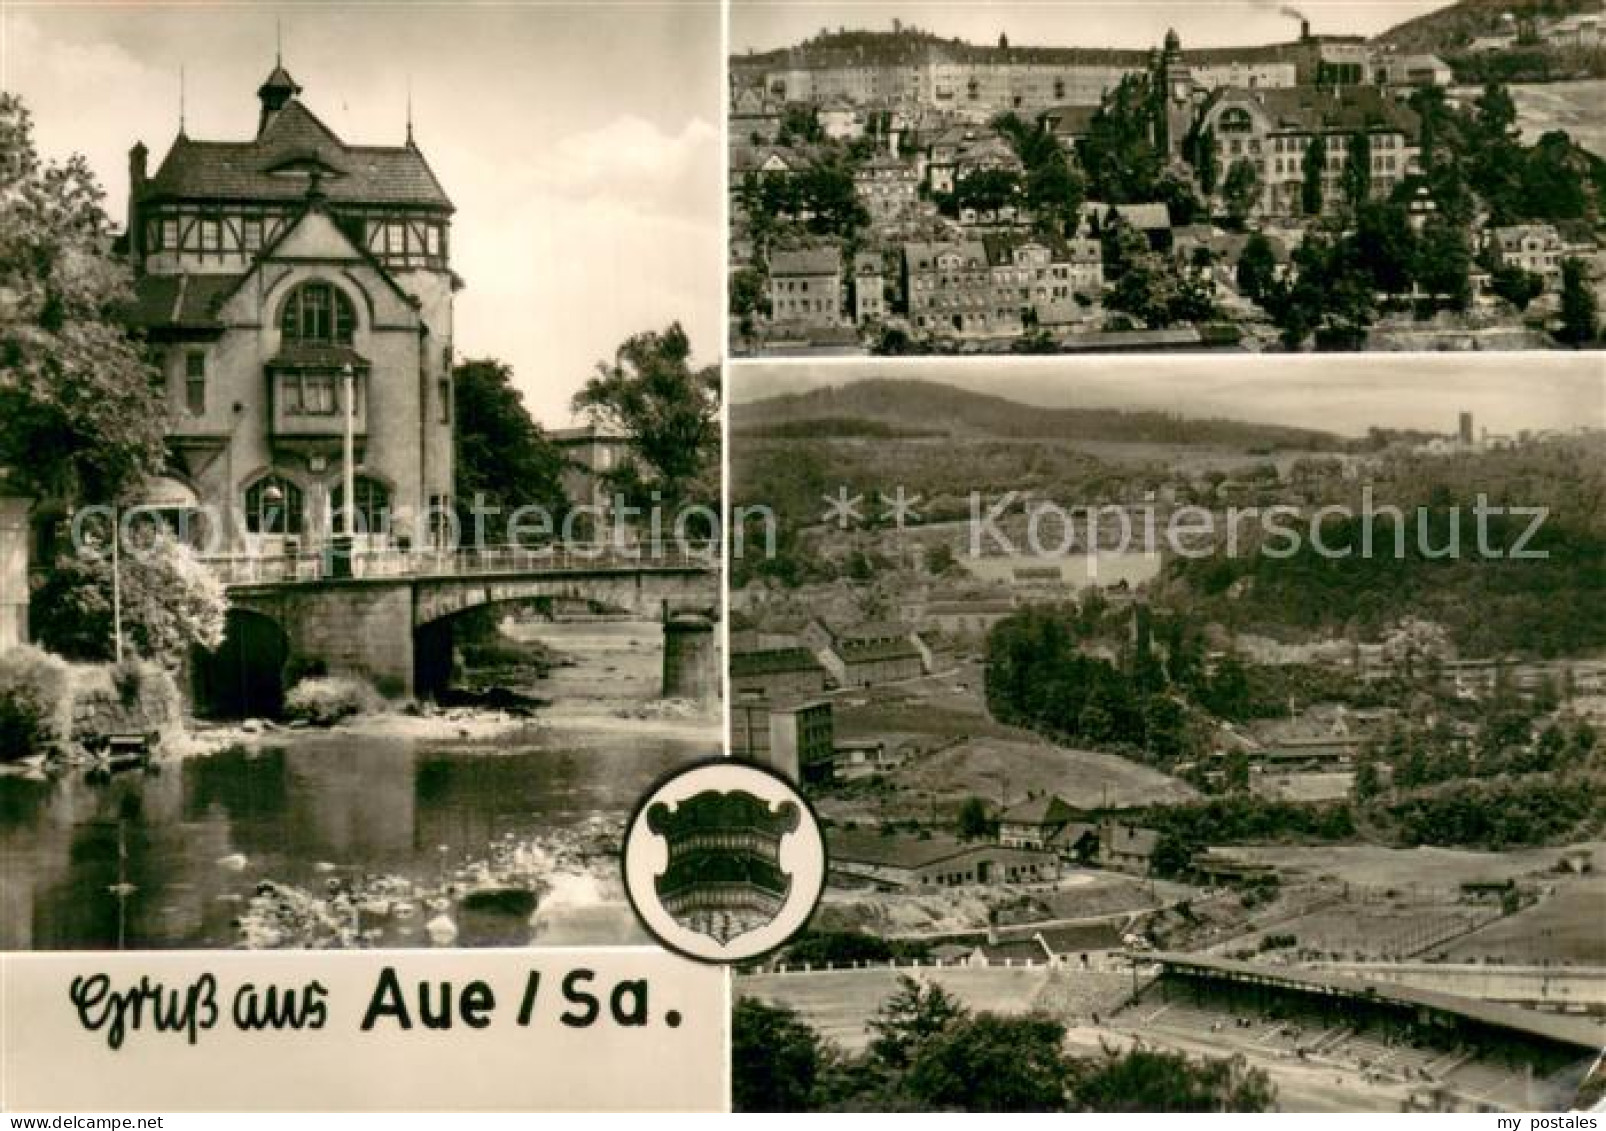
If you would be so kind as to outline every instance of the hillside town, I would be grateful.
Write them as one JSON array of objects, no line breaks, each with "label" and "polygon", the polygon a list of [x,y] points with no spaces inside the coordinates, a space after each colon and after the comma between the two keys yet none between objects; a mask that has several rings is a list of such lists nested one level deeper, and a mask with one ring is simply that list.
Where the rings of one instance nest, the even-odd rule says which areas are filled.
[{"label": "hillside town", "polygon": [[[1190,48],[1172,31],[1150,51],[945,40],[894,20],[891,30],[831,29],[791,48],[732,57],[728,116],[732,349],[738,356],[1200,350],[1523,349],[1596,342],[1606,265],[1600,234],[1606,163],[1561,130],[1519,139],[1511,94],[1498,83],[1464,87],[1440,57],[1357,36],[1313,33],[1306,19],[1291,42],[1239,48]],[[1598,17],[1525,23],[1524,33],[1587,55],[1601,52]]]},{"label": "hillside town", "polygon": [[736,983],[750,1009],[787,1009],[847,1055],[876,1060],[879,1034],[907,1005],[901,975],[971,1012],[1056,1017],[1075,1056],[1137,1042],[1190,1055],[1240,1055],[1279,1088],[1283,1110],[1501,1110],[1543,1104],[1577,1086],[1580,1050],[1603,1036],[1598,932],[1601,729],[1606,726],[1606,640],[1594,616],[1570,626],[1514,613],[1539,586],[1566,605],[1590,587],[1588,518],[1558,502],[1549,571],[1494,597],[1471,565],[1433,578],[1415,556],[1400,566],[1346,566],[1342,592],[1323,583],[1318,565],[1278,569],[1188,547],[1124,548],[1100,525],[1061,552],[976,550],[944,487],[984,466],[1000,483],[1044,476],[1000,537],[1025,547],[1028,513],[1064,505],[1156,505],[1160,529],[1177,510],[1287,507],[1304,516],[1353,501],[1366,484],[1388,499],[1459,499],[1473,482],[1495,491],[1520,480],[1539,498],[1557,499],[1606,469],[1606,434],[1597,426],[1536,428],[1449,411],[1438,429],[1375,428],[1360,438],[1167,421],[1174,438],[1139,444],[1106,420],[1107,442],[1051,438],[1057,419],[1023,405],[1017,418],[929,382],[871,383],[877,390],[853,401],[840,388],[750,404],[734,420],[732,502],[740,507],[777,467],[811,480],[820,467],[869,500],[877,469],[922,492],[919,518],[838,524],[782,499],[779,565],[732,565],[731,751],[772,765],[799,780],[825,824],[832,880],[808,934]]}]

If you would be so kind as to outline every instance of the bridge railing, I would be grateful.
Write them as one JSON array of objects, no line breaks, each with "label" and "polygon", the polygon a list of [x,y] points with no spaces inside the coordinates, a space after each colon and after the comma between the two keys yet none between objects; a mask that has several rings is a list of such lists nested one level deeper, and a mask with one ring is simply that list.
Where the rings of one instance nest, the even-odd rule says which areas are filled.
[{"label": "bridge railing", "polygon": [[506,573],[534,573],[650,570],[655,569],[713,569],[719,563],[718,543],[676,543],[668,544],[571,543],[561,547],[498,546],[469,549],[399,548],[357,549],[338,555],[333,549],[292,554],[250,554],[210,555],[203,559],[225,585],[275,584],[318,581],[335,578],[451,577]]}]

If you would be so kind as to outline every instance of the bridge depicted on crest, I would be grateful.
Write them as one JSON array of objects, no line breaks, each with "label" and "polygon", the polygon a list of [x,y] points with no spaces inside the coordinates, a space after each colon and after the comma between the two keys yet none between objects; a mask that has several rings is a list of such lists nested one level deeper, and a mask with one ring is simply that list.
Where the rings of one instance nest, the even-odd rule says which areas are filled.
[{"label": "bridge depicted on crest", "polygon": [[546,547],[498,547],[463,550],[395,549],[207,558],[206,563],[223,582],[229,599],[229,633],[212,680],[224,699],[241,692],[247,678],[260,679],[263,670],[288,667],[361,677],[390,698],[428,697],[446,688],[451,674],[454,619],[487,606],[537,601],[574,602],[663,624],[665,635],[664,694],[705,697],[719,687],[712,628],[718,617],[720,566],[716,545],[662,545],[601,543]]}]

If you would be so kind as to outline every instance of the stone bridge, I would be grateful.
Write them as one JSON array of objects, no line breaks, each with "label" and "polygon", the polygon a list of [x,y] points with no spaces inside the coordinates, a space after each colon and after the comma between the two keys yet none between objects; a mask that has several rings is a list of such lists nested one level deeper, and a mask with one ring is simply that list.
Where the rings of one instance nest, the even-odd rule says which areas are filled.
[{"label": "stone bridge", "polygon": [[[230,636],[217,656],[224,670],[212,678],[226,693],[262,677],[264,670],[317,665],[333,674],[359,675],[391,699],[431,695],[445,688],[452,669],[453,621],[472,609],[544,599],[581,602],[663,624],[665,634],[664,695],[712,698],[721,685],[713,630],[719,604],[719,562],[713,554],[681,550],[648,555],[615,548],[592,548],[565,552],[513,549],[456,552],[412,551],[354,552],[347,563],[316,557],[243,559],[210,563],[222,576],[230,602]],[[266,713],[261,706],[240,713]]]}]

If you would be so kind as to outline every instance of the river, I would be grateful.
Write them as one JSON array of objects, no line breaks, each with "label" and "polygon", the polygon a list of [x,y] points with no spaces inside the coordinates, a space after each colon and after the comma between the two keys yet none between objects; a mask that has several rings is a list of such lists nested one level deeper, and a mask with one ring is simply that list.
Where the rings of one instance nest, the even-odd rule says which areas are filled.
[{"label": "river", "polygon": [[[533,633],[577,661],[517,690],[554,701],[532,724],[496,741],[457,737],[443,719],[410,734],[406,719],[329,731],[275,731],[260,740],[95,781],[79,768],[59,774],[7,774],[0,783],[0,950],[332,945],[408,946],[442,942],[428,927],[442,912],[453,921],[455,945],[644,942],[618,881],[614,853],[624,820],[644,788],[673,765],[717,751],[717,724],[652,718],[660,644],[658,626],[637,624],[540,625]],[[458,898],[466,889],[536,890],[537,906],[466,910]]]}]

